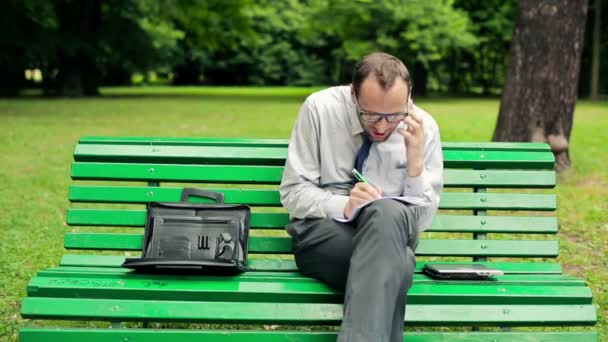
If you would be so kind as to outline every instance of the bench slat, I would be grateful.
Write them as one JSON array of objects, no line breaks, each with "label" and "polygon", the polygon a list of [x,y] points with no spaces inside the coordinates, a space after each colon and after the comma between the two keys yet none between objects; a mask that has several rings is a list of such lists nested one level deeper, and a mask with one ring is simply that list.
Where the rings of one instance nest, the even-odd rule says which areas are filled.
[{"label": "bench slat", "polygon": [[70,176],[75,180],[121,180],[144,181],[171,181],[175,182],[184,181],[195,182],[240,183],[279,184],[282,176],[283,166],[242,166],[220,165],[189,165],[153,164],[107,163],[93,163],[73,162]]},{"label": "bench slat", "polygon": [[[482,210],[528,210],[555,211],[556,205],[556,194],[524,194],[502,193],[468,193],[444,192],[441,197],[439,209]],[[88,186],[72,185],[69,189],[69,199],[73,202],[125,203],[146,203],[154,201],[163,202],[178,202],[181,196],[182,188],[170,187],[134,187],[112,186]],[[280,197],[278,190],[242,189],[225,189],[209,188],[206,190],[217,191],[225,193],[225,203],[238,203],[262,206],[281,206]],[[200,198],[191,198],[191,202],[209,203],[211,200]]]},{"label": "bench slat", "polygon": [[[147,214],[146,210],[121,210],[99,209],[79,209],[69,208],[67,215],[67,224],[77,226],[87,225],[100,226],[119,226],[142,227],[145,225],[145,219]],[[264,228],[283,229],[289,222],[289,217],[287,213],[263,213],[255,212],[251,214],[251,220],[250,224],[252,228]]]},{"label": "bench slat", "polygon": [[[146,137],[107,137],[87,136],[80,139],[78,143],[87,144],[110,144],[143,145],[161,145],[226,146],[275,147],[287,147],[289,140],[285,139],[236,138],[168,138]],[[442,142],[443,149],[452,150],[464,149],[467,150],[511,150],[534,151],[551,151],[549,145],[544,143],[496,142]]]},{"label": "bench slat", "polygon": [[[534,273],[522,274],[505,272],[505,275],[493,277],[491,282],[470,280],[439,280],[431,278],[422,273],[423,261],[417,265],[413,278],[415,283],[422,284],[453,284],[460,285],[484,283],[494,285],[523,285],[546,286],[586,286],[585,281],[576,277],[562,274],[538,274]],[[166,275],[140,273],[133,270],[120,267],[99,267],[69,266],[60,266],[39,271],[36,276],[43,277],[68,278],[72,277],[101,278],[113,277],[133,279],[145,279],[151,281],[167,281]],[[287,272],[265,271],[250,271],[230,277],[229,281],[288,282],[319,283],[316,279],[305,276],[295,270]],[[226,276],[218,276],[204,275],[200,276],[192,275],[183,275],[180,279],[207,280],[227,280]]]},{"label": "bench slat", "polygon": [[[476,262],[490,267],[502,270],[506,274],[562,274],[561,264],[554,262]],[[67,267],[89,267],[120,268],[125,259],[125,256],[107,255],[67,254],[61,257],[60,265]],[[252,255],[249,259],[249,267],[256,271],[278,271],[285,272],[298,270],[293,259],[261,259]],[[416,266],[416,272],[420,273],[426,261],[417,261]],[[434,263],[450,264],[455,262],[438,261],[434,261]]]},{"label": "bench slat", "polygon": [[[416,254],[422,256],[479,256],[512,257],[556,257],[558,253],[558,240],[549,241],[521,240],[466,240],[444,239],[421,239],[419,245],[416,250]],[[65,233],[64,248],[69,249],[131,250],[141,250],[143,241],[143,234],[88,233]],[[249,240],[249,253],[291,253],[291,237],[260,237],[252,236]]]},{"label": "bench slat", "polygon": [[[439,215],[435,216],[427,232],[475,232],[498,233],[541,233],[553,234],[558,231],[557,217],[525,216],[493,216],[455,215]],[[67,224],[74,226],[116,226],[141,227],[145,226],[146,210],[81,209],[69,208],[67,212]],[[283,230],[289,221],[288,213],[271,213],[253,212],[251,218],[251,228],[258,228]]]},{"label": "bench slat", "polygon": [[[74,162],[72,166],[71,175],[74,180],[118,180],[133,181],[178,182],[183,181],[192,182],[262,184],[279,184],[283,173],[283,167],[277,166],[241,166],[219,165],[187,165],[153,164],[111,163],[92,163]],[[444,187],[531,188],[551,188],[555,186],[555,172],[549,171],[461,170],[445,169],[444,174]]]},{"label": "bench slat", "polygon": [[[333,290],[320,282],[298,281],[293,279],[275,278],[260,279],[207,277],[158,277],[150,278],[130,277],[113,277],[109,275],[102,277],[90,277],[83,275],[66,277],[36,277],[31,279],[28,285],[28,295],[42,297],[136,299],[146,300],[225,301],[256,302],[343,303],[343,294]],[[482,281],[466,283],[415,282],[408,292],[408,304],[591,304],[592,292],[585,286],[499,284],[495,281]]]},{"label": "bench slat", "polygon": [[[20,342],[37,342],[41,341],[58,342],[81,342],[85,340],[89,342],[139,341],[156,342],[176,341],[185,342],[282,342],[286,341],[297,342],[335,342],[338,334],[334,332],[286,331],[252,331],[224,330],[219,331],[155,329],[92,329],[64,328],[60,330],[51,328],[21,328],[20,333]],[[512,342],[530,341],[541,342],[597,342],[599,337],[597,332],[533,332],[529,331],[519,332],[426,332],[406,331],[403,341],[412,342],[442,342],[449,341],[460,342],[485,342],[489,341]]]},{"label": "bench slat", "polygon": [[[164,187],[133,187],[111,186],[82,186],[72,185],[69,189],[69,199],[73,202],[90,202],[113,203],[146,203],[154,201],[163,202],[179,202],[181,196],[182,188]],[[225,194],[225,203],[234,203],[265,206],[281,206],[278,190],[259,190],[223,189],[210,188],[211,191],[219,191]],[[202,198],[191,197],[189,202],[198,203],[210,203],[214,201]]]},{"label": "bench slat", "polygon": [[[177,138],[139,137],[119,137],[97,136],[86,136],[79,139],[79,144],[106,144],[129,145],[172,145],[195,146],[238,146],[261,147],[280,147],[287,148],[289,140],[285,139],[244,138],[195,138],[181,137]],[[542,148],[541,143],[538,148]]]},{"label": "bench slat", "polygon": [[478,168],[528,169],[543,169],[550,170],[554,168],[555,160],[553,154],[549,154],[545,152],[513,151],[489,151],[447,150],[443,152],[444,158],[444,166],[447,168]]},{"label": "bench slat", "polygon": [[555,171],[543,171],[493,170],[471,170],[449,169],[444,169],[443,178],[444,176],[444,183],[446,187],[476,187],[499,188],[552,188],[556,185]]},{"label": "bench slat", "polygon": [[[144,145],[80,144],[75,147],[74,157],[75,161],[84,162],[127,162],[152,163],[209,164],[283,166],[287,155],[287,149],[275,147],[250,147],[214,146],[176,146],[170,145],[154,146]],[[482,150],[478,151],[464,150],[443,150],[445,168],[494,168],[517,169],[544,169],[551,170],[554,166],[554,155],[543,151],[522,151]]]},{"label": "bench slat", "polygon": [[[339,324],[342,318],[343,305],[339,304],[218,302],[94,299],[60,298],[28,297],[23,300],[21,310],[23,318],[45,318],[75,320],[138,321],[210,322],[219,323],[251,323],[270,324],[274,323],[331,324]],[[594,305],[551,305],[550,309],[542,305],[430,305],[414,304],[407,307],[405,321],[411,325],[438,325],[443,326],[467,324],[472,325],[528,326],[543,325],[593,325],[596,321],[596,311]]]},{"label": "bench slat", "polygon": [[78,144],[74,150],[74,161],[125,162],[162,163],[197,164],[266,165],[284,166],[287,150],[283,147],[256,147],[244,146],[240,147],[226,146],[195,146],[161,145],[152,146],[146,145]]}]

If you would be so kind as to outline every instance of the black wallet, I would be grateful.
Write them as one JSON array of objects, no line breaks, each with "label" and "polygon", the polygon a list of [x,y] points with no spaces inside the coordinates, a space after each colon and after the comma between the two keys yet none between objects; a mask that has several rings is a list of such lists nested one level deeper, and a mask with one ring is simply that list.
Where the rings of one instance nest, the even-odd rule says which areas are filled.
[{"label": "black wallet", "polygon": [[[233,274],[247,271],[248,238],[250,221],[250,208],[246,205],[225,205],[223,193],[191,188],[185,188],[182,193],[181,202],[175,203],[150,202],[147,207],[147,217],[141,258],[127,258],[122,266],[150,273],[169,272],[190,272],[216,274]],[[189,196],[197,196],[216,200],[214,204],[188,203]]]}]

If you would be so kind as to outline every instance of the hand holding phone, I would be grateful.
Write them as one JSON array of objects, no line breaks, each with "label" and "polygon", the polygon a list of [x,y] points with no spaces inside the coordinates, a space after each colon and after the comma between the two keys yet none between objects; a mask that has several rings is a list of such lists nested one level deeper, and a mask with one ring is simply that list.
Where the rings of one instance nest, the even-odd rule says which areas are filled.
[{"label": "hand holding phone", "polygon": [[397,129],[399,133],[404,136],[404,142],[406,146],[406,150],[408,163],[408,176],[415,177],[422,173],[424,166],[423,164],[425,136],[422,117],[417,112],[410,95],[408,99],[408,115],[403,119],[404,127]]}]

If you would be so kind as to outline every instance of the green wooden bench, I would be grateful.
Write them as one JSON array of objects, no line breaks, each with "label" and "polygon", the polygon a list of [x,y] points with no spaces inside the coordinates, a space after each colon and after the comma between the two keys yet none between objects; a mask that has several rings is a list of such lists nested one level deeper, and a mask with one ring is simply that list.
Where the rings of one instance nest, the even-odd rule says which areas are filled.
[{"label": "green wooden bench", "polygon": [[[342,296],[319,282],[299,274],[291,255],[291,240],[283,231],[289,217],[281,206],[277,189],[286,155],[287,140],[87,137],[81,139],[75,149],[71,175],[75,183],[70,186],[67,224],[73,228],[65,234],[64,247],[71,252],[63,256],[58,267],[41,270],[29,283],[21,311],[23,317],[31,320],[20,331],[21,341],[164,341],[170,339],[189,341],[333,341],[342,315]],[[598,341],[597,333],[586,328],[545,328],[549,326],[592,326],[597,318],[591,292],[583,280],[563,274],[559,264],[551,260],[558,252],[556,209],[556,195],[549,190],[555,186],[554,158],[547,145],[527,143],[444,143],[445,187],[438,212],[429,231],[423,234],[417,252],[419,259],[405,319],[406,341]],[[137,255],[141,247],[146,201],[179,201],[181,188],[192,183],[224,192],[228,203],[245,203],[254,207],[250,245],[250,266],[256,270],[232,277],[149,275],[134,274],[120,266],[126,255]],[[487,264],[505,271],[496,281],[441,281],[429,279],[420,272],[425,259],[445,261],[466,260]],[[70,322],[45,322],[41,320],[66,320]],[[202,323],[197,325],[181,324],[177,322]]]}]

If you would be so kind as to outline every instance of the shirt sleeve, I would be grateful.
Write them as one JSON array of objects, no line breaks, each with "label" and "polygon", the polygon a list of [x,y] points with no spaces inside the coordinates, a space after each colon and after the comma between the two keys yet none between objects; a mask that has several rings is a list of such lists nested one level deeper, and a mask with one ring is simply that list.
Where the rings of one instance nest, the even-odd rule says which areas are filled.
[{"label": "shirt sleeve", "polygon": [[290,138],[286,162],[279,190],[282,204],[289,211],[291,218],[344,218],[344,209],[348,201],[348,196],[334,194],[329,191],[320,188],[320,163],[319,132],[319,117],[313,102],[309,98],[305,101],[300,110]]},{"label": "shirt sleeve", "polygon": [[426,137],[424,155],[424,168],[421,174],[416,177],[409,177],[406,173],[403,192],[401,199],[404,202],[412,204],[414,212],[418,219],[420,232],[430,227],[433,218],[437,211],[441,194],[443,187],[443,155],[439,129],[434,120],[428,120],[425,129]]}]

